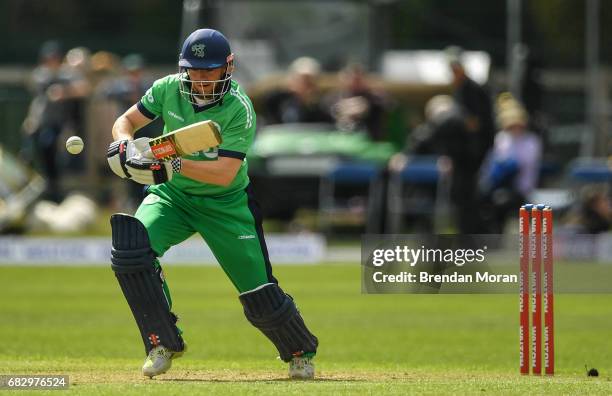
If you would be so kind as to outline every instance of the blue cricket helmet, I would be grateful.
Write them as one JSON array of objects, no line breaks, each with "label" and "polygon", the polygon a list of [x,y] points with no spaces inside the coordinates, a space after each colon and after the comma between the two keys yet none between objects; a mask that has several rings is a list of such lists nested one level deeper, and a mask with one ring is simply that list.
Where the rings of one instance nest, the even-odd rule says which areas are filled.
[{"label": "blue cricket helmet", "polygon": [[[231,79],[234,66],[233,62],[234,56],[231,51],[229,43],[224,35],[213,29],[199,29],[190,34],[183,44],[178,63],[179,69],[180,95],[188,102],[196,106],[209,105],[222,101],[223,96],[231,89]],[[188,69],[204,69],[208,70],[225,68],[219,80],[194,80],[189,75]],[[213,85],[212,92],[204,93],[210,85]]]},{"label": "blue cricket helmet", "polygon": [[213,69],[225,66],[231,61],[232,55],[229,43],[226,37],[218,31],[213,29],[198,29],[189,35],[184,42],[180,53],[178,65],[182,68],[207,69]]}]

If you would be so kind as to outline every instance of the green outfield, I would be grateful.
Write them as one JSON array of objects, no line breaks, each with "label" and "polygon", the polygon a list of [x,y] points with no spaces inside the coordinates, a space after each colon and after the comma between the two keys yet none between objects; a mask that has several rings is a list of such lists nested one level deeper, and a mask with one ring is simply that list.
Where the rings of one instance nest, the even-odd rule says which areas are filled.
[{"label": "green outfield", "polygon": [[[140,367],[144,358],[140,337],[110,268],[0,267],[3,290],[0,302],[0,374],[69,374],[71,383],[70,393],[87,395],[106,394],[276,394],[308,393],[313,394],[508,394],[612,394],[612,350],[612,295],[558,295],[555,300],[556,322],[557,375],[553,378],[521,377],[518,373],[518,300],[516,295],[361,295],[359,265],[321,265],[317,266],[276,266],[275,273],[283,287],[294,296],[308,324],[320,340],[316,380],[311,382],[286,381],[286,365],[275,359],[275,349],[244,318],[236,294],[220,269],[215,267],[166,267],[166,273],[189,348],[186,357],[176,360],[171,372],[151,380],[140,377]],[[600,378],[586,378],[584,364],[599,368]]]}]

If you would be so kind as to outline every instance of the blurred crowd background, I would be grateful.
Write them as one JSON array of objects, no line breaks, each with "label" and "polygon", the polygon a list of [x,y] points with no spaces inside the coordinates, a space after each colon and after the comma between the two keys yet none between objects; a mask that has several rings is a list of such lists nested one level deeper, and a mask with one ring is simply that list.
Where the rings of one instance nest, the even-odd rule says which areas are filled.
[{"label": "blurred crowd background", "polygon": [[[515,232],[518,208],[525,202],[546,203],[556,210],[559,228],[576,233],[609,232],[612,219],[610,197],[612,166],[610,76],[612,3],[596,0],[508,0],[504,2],[432,0],[321,1],[109,0],[105,2],[6,0],[1,3],[0,82],[0,231],[4,233],[102,232],[110,212],[133,212],[141,199],[141,186],[113,177],[105,160],[115,118],[137,101],[156,78],[175,72],[180,44],[189,32],[202,27],[217,28],[229,38],[236,57],[235,79],[245,87],[257,111],[258,132],[248,159],[252,181],[261,202],[268,230],[284,232],[320,232],[332,237],[355,237],[363,233],[437,232],[474,234]],[[86,143],[84,152],[74,157],[63,149],[67,136],[80,135]],[[157,136],[163,127],[160,119],[138,132],[138,136]]]}]

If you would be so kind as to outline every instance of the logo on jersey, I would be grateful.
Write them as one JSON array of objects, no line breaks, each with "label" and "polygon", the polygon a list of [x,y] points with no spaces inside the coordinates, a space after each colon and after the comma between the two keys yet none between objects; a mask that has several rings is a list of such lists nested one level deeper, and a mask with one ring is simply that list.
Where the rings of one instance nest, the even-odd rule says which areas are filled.
[{"label": "logo on jersey", "polygon": [[204,155],[203,156],[209,159],[214,159],[218,158],[218,148],[216,147],[212,148],[211,148],[207,151],[202,151],[200,152]]},{"label": "logo on jersey", "polygon": [[150,194],[146,196],[142,202],[143,205],[148,205],[156,203],[160,201],[160,197],[158,195],[152,194]]},{"label": "logo on jersey", "polygon": [[194,44],[191,48],[191,49],[195,56],[202,58],[205,56],[205,45],[203,44]]},{"label": "logo on jersey", "polygon": [[147,91],[146,97],[149,102],[152,103],[154,102],[154,98],[152,94],[152,90],[148,90],[150,91]]},{"label": "logo on jersey", "polygon": [[180,116],[174,112],[173,111],[169,111],[166,113],[172,117],[179,120],[179,121],[184,122],[184,118]]},{"label": "logo on jersey", "polygon": [[[202,155],[206,158],[211,160],[215,160],[218,159],[218,147],[214,147],[209,149],[205,151],[204,150],[199,152]],[[214,125],[215,125],[217,129],[221,134],[221,126],[216,122],[211,120]]]}]

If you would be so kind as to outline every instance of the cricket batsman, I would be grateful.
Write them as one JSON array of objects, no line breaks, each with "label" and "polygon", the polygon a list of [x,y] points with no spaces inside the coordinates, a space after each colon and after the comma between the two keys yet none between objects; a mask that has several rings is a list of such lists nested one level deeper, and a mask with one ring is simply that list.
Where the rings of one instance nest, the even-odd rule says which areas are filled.
[{"label": "cricket batsman", "polygon": [[[186,349],[181,330],[177,326],[177,317],[172,311],[172,300],[158,259],[171,247],[198,233],[203,237],[239,294],[247,320],[264,334],[277,348],[281,359],[289,364],[289,377],[294,378],[314,378],[313,358],[317,352],[318,340],[307,328],[292,298],[281,289],[273,275],[262,228],[262,217],[250,187],[245,156],[254,139],[256,118],[250,99],[232,78],[234,59],[228,40],[220,32],[210,29],[199,29],[189,35],[182,46],[178,62],[179,72],[157,80],[141,99],[115,121],[112,131],[115,141],[110,145],[107,156],[110,167],[117,176],[148,186],[146,196],[134,216],[115,214],[111,216],[112,236],[112,268],[133,314],[142,337],[147,355],[142,370],[144,376],[152,377],[164,373],[171,367],[172,359],[180,357]],[[165,125],[164,134],[200,121],[211,120],[218,126],[223,142],[218,147],[163,162],[152,156],[146,138],[134,140],[134,132],[158,117],[162,117]]]}]

